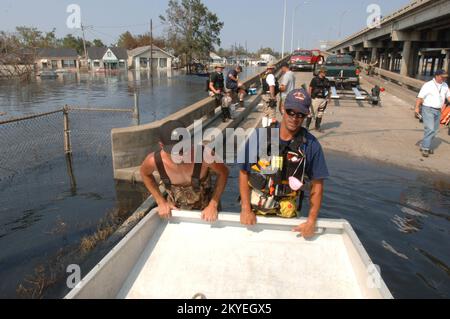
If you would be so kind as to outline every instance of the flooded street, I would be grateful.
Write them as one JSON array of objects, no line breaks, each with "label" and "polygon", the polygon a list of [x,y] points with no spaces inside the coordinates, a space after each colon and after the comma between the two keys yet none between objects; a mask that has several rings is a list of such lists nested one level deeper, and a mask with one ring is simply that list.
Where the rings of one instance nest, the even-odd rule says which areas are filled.
[{"label": "flooded street", "polygon": [[[132,125],[131,115],[112,116],[73,117],[74,134],[73,174],[76,180],[75,188],[68,174],[62,143],[50,149],[48,144],[61,134],[56,126],[62,123],[60,118],[55,119],[55,132],[42,129],[49,126],[44,121],[26,131],[14,126],[14,135],[9,135],[8,139],[30,138],[37,135],[33,148],[17,149],[15,154],[6,154],[13,159],[33,157],[27,150],[40,150],[39,162],[0,179],[0,298],[27,297],[62,298],[67,291],[64,278],[54,274],[63,274],[67,264],[82,264],[83,275],[103,257],[114,243],[97,250],[89,245],[91,239],[101,240],[103,231],[108,234],[110,216],[117,221],[124,219],[140,205],[146,196],[141,187],[116,184],[113,179],[109,133],[111,128]],[[450,253],[446,243],[450,242],[450,179],[368,161],[356,160],[338,153],[326,152],[331,176],[327,185],[321,218],[344,218],[351,223],[374,263],[380,266],[383,277],[395,298],[450,298]],[[65,75],[59,79],[27,84],[0,82],[0,111],[8,113],[0,119],[56,110],[66,104],[85,107],[132,108],[134,90],[138,87],[140,95],[141,123],[148,123],[165,117],[205,97],[205,78],[190,76],[175,72],[155,75],[152,80],[146,73],[130,73],[112,77],[85,75]],[[225,211],[239,212],[237,187],[239,167],[234,165],[223,202]],[[248,69],[244,78],[256,73],[260,69]],[[95,134],[92,145],[84,147],[87,140],[92,140],[90,133]],[[77,126],[84,133],[76,135]],[[95,249],[94,256],[88,253]],[[3,138],[4,147],[8,144]]]}]

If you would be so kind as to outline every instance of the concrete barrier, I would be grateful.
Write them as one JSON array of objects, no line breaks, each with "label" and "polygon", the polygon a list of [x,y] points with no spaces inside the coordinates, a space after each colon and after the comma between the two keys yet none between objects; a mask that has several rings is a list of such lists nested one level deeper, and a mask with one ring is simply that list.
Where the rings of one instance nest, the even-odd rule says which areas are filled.
[{"label": "concrete barrier", "polygon": [[[111,133],[112,145],[112,154],[114,174],[114,179],[123,179],[122,173],[124,169],[134,168],[140,166],[148,154],[158,150],[158,128],[165,123],[172,120],[178,120],[188,125],[194,123],[194,121],[202,119],[207,121],[212,119],[215,115],[216,110],[215,103],[213,98],[208,97],[181,110],[161,120],[145,125],[130,127],[113,129]],[[245,86],[250,87],[260,87],[260,78],[262,73],[256,75],[244,82]],[[288,61],[290,56],[287,57],[277,62],[276,66],[277,72],[282,62]]]}]

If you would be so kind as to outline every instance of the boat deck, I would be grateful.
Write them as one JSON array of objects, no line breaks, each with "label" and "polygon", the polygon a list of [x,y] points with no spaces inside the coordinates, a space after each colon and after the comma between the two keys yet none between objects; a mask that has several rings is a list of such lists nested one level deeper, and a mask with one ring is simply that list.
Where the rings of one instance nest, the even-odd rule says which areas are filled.
[{"label": "boat deck", "polygon": [[199,293],[209,299],[224,298],[228,299],[237,298],[267,298],[271,299],[300,298],[363,298],[341,235],[333,233],[326,233],[311,241],[302,239],[288,229],[248,229],[231,225],[219,229],[203,224],[183,222],[160,225],[126,282],[118,297],[143,299],[164,298],[189,299]]},{"label": "boat deck", "polygon": [[190,299],[199,295],[208,299],[350,299],[393,298],[349,224],[342,220],[321,220],[318,224],[318,233],[314,238],[307,240],[291,230],[304,220],[286,220],[275,218],[259,218],[257,226],[247,227],[240,225],[239,214],[221,214],[218,222],[213,225],[201,221],[199,212],[175,212],[170,222],[163,222],[154,210],[105,258],[66,298],[167,299]]}]

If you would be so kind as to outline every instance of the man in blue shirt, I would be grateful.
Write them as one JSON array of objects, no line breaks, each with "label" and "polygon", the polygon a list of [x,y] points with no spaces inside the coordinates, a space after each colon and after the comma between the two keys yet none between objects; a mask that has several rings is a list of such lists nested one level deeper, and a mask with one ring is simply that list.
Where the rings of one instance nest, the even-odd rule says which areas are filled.
[{"label": "man in blue shirt", "polygon": [[[310,208],[308,220],[293,230],[299,232],[307,239],[314,235],[324,193],[324,180],[330,177],[322,148],[318,140],[301,126],[309,113],[311,102],[309,94],[303,89],[299,89],[290,92],[286,98],[282,121],[279,125],[280,149],[278,160],[272,158],[271,167],[278,166],[280,174],[266,175],[266,180],[260,178],[264,176],[263,163],[258,156],[258,163],[252,163],[249,155],[250,141],[246,146],[246,162],[242,167],[240,174],[240,190],[242,207],[241,216],[241,224],[246,225],[255,225],[257,221],[256,215],[261,208],[278,210],[276,215],[281,216],[280,209],[284,209],[283,204],[293,194],[300,196],[300,191],[304,184],[304,176],[308,177],[311,183]],[[283,165],[274,165],[274,161],[278,163],[281,159]],[[294,170],[290,169],[295,163],[299,166]],[[259,201],[258,194],[262,194]],[[280,201],[273,205],[273,201]],[[259,169],[259,174],[254,172]],[[280,175],[281,179],[275,176]],[[261,189],[254,189],[260,187]]]},{"label": "man in blue shirt", "polygon": [[243,71],[242,67],[238,65],[234,69],[229,71],[228,74],[226,81],[226,88],[230,90],[232,94],[233,102],[234,103],[240,102],[242,105],[244,100],[244,96],[246,92],[244,88],[243,83],[239,81],[239,74]]}]

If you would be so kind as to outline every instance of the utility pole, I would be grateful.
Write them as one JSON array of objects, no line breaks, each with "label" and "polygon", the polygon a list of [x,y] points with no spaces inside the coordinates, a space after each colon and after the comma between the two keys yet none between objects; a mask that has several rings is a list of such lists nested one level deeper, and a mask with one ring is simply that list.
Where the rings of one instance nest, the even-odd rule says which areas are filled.
[{"label": "utility pole", "polygon": [[87,61],[87,50],[85,36],[85,28],[82,23],[81,25],[83,40],[84,52],[85,58]]},{"label": "utility pole", "polygon": [[153,77],[153,72],[152,74],[153,66],[153,27],[152,18],[150,21],[150,45],[151,49],[150,58],[150,76]]},{"label": "utility pole", "polygon": [[285,50],[285,41],[286,25],[287,7],[287,0],[285,0],[284,3],[284,12],[283,27],[282,44],[282,58],[284,58]]}]

